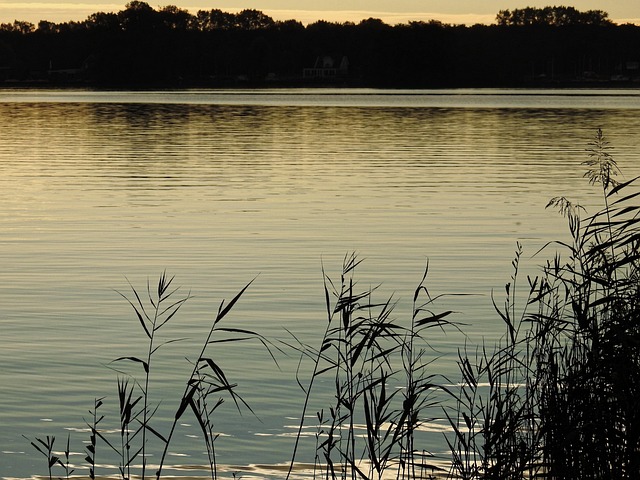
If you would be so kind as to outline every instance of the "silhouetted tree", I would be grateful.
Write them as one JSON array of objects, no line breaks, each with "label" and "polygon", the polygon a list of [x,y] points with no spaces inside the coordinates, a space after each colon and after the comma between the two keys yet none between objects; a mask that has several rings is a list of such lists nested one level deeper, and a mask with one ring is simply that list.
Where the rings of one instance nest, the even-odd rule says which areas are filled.
[{"label": "silhouetted tree", "polygon": [[362,20],[359,24],[360,27],[371,29],[386,29],[390,27],[380,19],[378,18],[374,18],[370,17],[370,18]]},{"label": "silhouetted tree", "polygon": [[34,24],[30,22],[16,20],[12,23],[4,23],[0,24],[0,31],[11,32],[22,34],[27,34],[35,31],[36,28]]},{"label": "silhouetted tree", "polygon": [[159,15],[148,3],[137,0],[133,0],[126,5],[125,10],[119,12],[118,15],[123,30],[128,31],[143,31],[148,32],[158,25]]},{"label": "silhouetted tree", "polygon": [[202,31],[209,31],[221,29],[222,30],[227,30],[236,27],[236,18],[235,14],[230,13],[217,9],[211,9],[213,10],[206,11],[202,10],[198,11],[196,16],[197,28]]},{"label": "silhouetted tree", "polygon": [[575,7],[556,6],[540,8],[527,7],[523,9],[507,10],[501,10],[497,15],[496,20],[498,25],[507,26],[520,26],[543,25],[557,26],[576,25],[595,25],[600,26],[613,24],[608,18],[608,13],[600,10],[591,10],[584,12],[580,12]]},{"label": "silhouetted tree", "polygon": [[37,30],[38,32],[48,34],[55,33],[59,31],[58,27],[55,23],[44,20],[42,20],[38,23]]},{"label": "silhouetted tree", "polygon": [[4,41],[0,41],[0,67],[6,69],[11,67],[15,61],[15,53],[12,48]]},{"label": "silhouetted tree", "polygon": [[196,18],[187,11],[187,10],[179,8],[173,5],[169,5],[161,8],[158,12],[160,22],[167,28],[175,30],[186,30],[195,25]]},{"label": "silhouetted tree", "polygon": [[84,22],[87,29],[97,29],[109,31],[117,31],[121,29],[120,20],[118,14],[114,13],[97,12],[90,15],[88,17]]},{"label": "silhouetted tree", "polygon": [[236,15],[236,24],[238,28],[245,30],[255,30],[268,28],[274,26],[275,24],[274,20],[269,16],[260,11],[252,9],[244,9]]}]

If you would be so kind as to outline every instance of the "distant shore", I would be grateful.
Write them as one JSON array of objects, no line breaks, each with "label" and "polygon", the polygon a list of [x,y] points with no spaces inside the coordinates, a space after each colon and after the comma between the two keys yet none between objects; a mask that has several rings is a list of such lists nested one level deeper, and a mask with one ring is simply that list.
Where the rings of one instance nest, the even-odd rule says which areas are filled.
[{"label": "distant shore", "polygon": [[308,88],[329,89],[341,89],[364,88],[409,90],[414,89],[437,90],[472,88],[487,89],[598,89],[612,90],[627,89],[640,89],[640,78],[621,80],[599,80],[595,81],[581,80],[544,80],[524,82],[513,84],[448,84],[422,86],[418,85],[396,85],[390,84],[380,85],[354,81],[332,82],[309,82],[302,79],[272,80],[264,80],[228,79],[220,80],[185,82],[111,83],[98,83],[79,81],[41,80],[7,80],[0,83],[0,89],[66,89],[119,90],[142,90],[158,89],[162,90],[203,89],[253,89],[257,90],[272,89]]},{"label": "distant shore", "polygon": [[218,10],[200,11],[195,15],[180,9],[167,7],[156,10],[144,2],[131,2],[126,9],[116,14],[95,13],[83,22],[54,23],[43,21],[37,25],[16,21],[12,24],[0,24],[0,86],[27,88],[45,86],[142,89],[155,88],[268,88],[317,87],[438,89],[443,88],[640,88],[640,26],[631,24],[616,25],[601,11],[580,12],[567,7],[499,11],[495,25],[449,25],[436,21],[389,25],[378,19],[370,18],[359,23],[333,23],[322,21],[307,25],[295,20],[277,21],[254,9],[232,14]]}]

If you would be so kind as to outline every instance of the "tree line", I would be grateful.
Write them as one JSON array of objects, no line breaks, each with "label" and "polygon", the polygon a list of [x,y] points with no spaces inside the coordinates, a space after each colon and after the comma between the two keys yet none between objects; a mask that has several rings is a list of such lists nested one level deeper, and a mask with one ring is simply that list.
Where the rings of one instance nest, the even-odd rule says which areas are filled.
[{"label": "tree line", "polygon": [[357,86],[405,87],[522,86],[594,83],[615,84],[640,82],[640,25],[615,25],[600,9],[582,12],[572,7],[529,8],[499,11],[494,25],[453,25],[435,21],[416,21],[391,26],[376,18],[369,18],[358,23],[317,21],[306,26],[295,20],[277,21],[260,11],[251,9],[230,13],[217,9],[201,10],[194,14],[172,5],[155,9],[143,1],[133,0],[117,13],[96,12],[83,21],[56,23],[43,20],[36,25],[22,21],[0,24],[0,81],[7,83],[80,83],[99,86],[231,86],[239,84],[269,85],[327,84]]},{"label": "tree line", "polygon": [[539,25],[563,26],[570,25],[584,25],[607,26],[614,24],[608,17],[608,13],[601,10],[590,10],[582,12],[573,7],[558,6],[539,8],[527,7],[523,9],[507,10],[501,10],[497,15],[496,20],[498,25],[522,26]]}]

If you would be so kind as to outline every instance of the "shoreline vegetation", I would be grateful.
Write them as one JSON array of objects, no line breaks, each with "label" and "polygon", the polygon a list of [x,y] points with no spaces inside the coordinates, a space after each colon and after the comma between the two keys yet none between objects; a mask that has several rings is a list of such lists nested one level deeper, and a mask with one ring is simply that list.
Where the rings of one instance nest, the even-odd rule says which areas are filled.
[{"label": "shoreline vegetation", "polygon": [[[323,269],[326,329],[316,344],[308,344],[288,331],[288,340],[275,340],[254,331],[232,326],[227,317],[253,284],[252,280],[228,302],[222,302],[198,353],[188,359],[192,368],[169,425],[159,426],[154,417],[161,400],[151,393],[156,357],[181,339],[162,338],[162,327],[176,320],[190,294],[182,295],[165,273],[156,284],[120,294],[130,304],[146,344],[144,355],[120,356],[109,365],[117,373],[119,416],[114,427],[101,411],[109,398],[97,397],[86,420],[87,434],[82,463],[73,463],[69,436],[61,452],[53,436],[26,439],[45,460],[46,478],[99,478],[105,474],[121,479],[166,477],[165,459],[177,424],[189,415],[207,454],[209,479],[225,477],[216,452],[217,442],[225,442],[216,430],[217,409],[226,401],[238,410],[255,414],[220,366],[221,351],[243,341],[262,346],[276,362],[281,353],[294,356],[311,368],[297,370],[295,377],[304,397],[289,466],[283,465],[281,478],[299,478],[303,466],[307,478],[331,480],[432,479],[636,479],[640,474],[640,208],[633,178],[622,182],[610,146],[599,129],[586,154],[585,177],[602,198],[602,208],[593,215],[564,197],[552,198],[548,205],[566,218],[571,240],[548,244],[537,255],[556,249],[535,278],[518,278],[522,246],[517,244],[512,275],[501,298],[493,296],[495,311],[504,324],[504,334],[493,343],[460,346],[456,360],[460,378],[445,378],[432,370],[434,354],[428,340],[448,331],[464,332],[453,311],[437,308],[444,298],[456,295],[431,295],[427,283],[429,267],[413,293],[413,313],[408,325],[394,318],[394,300],[375,300],[375,289],[359,287],[356,272],[362,260],[354,253],[345,255],[340,278],[330,278]],[[436,458],[421,447],[418,430],[436,417],[449,424],[442,440],[451,457]],[[334,386],[328,405],[313,411],[311,400],[317,392],[316,383]],[[115,455],[119,472],[102,472],[99,459]],[[311,441],[315,459],[298,459],[300,445]],[[155,464],[146,464],[152,450]],[[315,435],[301,434],[311,427]]]},{"label": "shoreline vegetation", "polygon": [[572,7],[527,8],[499,11],[494,25],[453,25],[435,21],[417,21],[391,26],[374,17],[357,23],[330,23],[322,20],[306,25],[296,20],[276,21],[259,10],[246,9],[236,14],[214,9],[195,13],[170,5],[155,9],[145,2],[133,0],[117,13],[96,12],[83,21],[57,23],[41,20],[37,25],[21,20],[0,24],[0,87],[78,86],[112,88],[230,88],[318,86],[400,88],[519,87],[524,88],[592,87],[615,88],[640,86],[640,26],[632,24],[615,25],[601,10],[579,11]]}]

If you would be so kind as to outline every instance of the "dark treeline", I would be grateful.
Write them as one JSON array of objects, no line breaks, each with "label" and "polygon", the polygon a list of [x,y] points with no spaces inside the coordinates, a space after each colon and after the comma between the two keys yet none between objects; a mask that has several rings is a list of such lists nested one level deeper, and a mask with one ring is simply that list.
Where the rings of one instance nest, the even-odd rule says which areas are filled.
[{"label": "dark treeline", "polygon": [[543,86],[595,84],[603,86],[640,84],[640,25],[615,25],[603,11],[580,12],[571,7],[531,8],[499,11],[494,25],[450,25],[435,21],[390,25],[372,17],[357,24],[320,21],[305,26],[296,20],[276,21],[259,11],[248,9],[235,14],[214,9],[193,14],[174,5],[156,9],[141,1],[132,1],[119,13],[93,13],[85,21],[57,23],[42,20],[36,25],[22,21],[0,25],[0,81],[4,83],[80,83],[99,86],[198,86],[332,84],[337,85],[390,87]]}]

